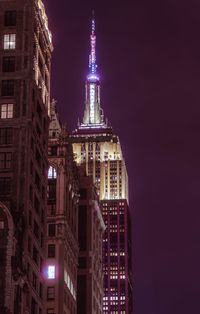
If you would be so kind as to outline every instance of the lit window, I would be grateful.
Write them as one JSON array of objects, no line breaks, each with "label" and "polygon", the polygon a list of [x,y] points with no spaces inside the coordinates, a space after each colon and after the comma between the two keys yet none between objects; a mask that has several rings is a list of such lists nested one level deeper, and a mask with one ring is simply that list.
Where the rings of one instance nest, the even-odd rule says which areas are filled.
[{"label": "lit window", "polygon": [[16,34],[5,34],[4,37],[3,46],[5,51],[6,50],[14,50],[16,47]]},{"label": "lit window", "polygon": [[48,179],[56,179],[57,176],[56,169],[51,166],[50,165],[48,172]]},{"label": "lit window", "polygon": [[4,119],[13,118],[13,104],[2,104],[1,106],[0,115],[1,119]]},{"label": "lit window", "polygon": [[55,279],[55,266],[54,265],[50,265],[49,267],[48,265],[48,279]]}]

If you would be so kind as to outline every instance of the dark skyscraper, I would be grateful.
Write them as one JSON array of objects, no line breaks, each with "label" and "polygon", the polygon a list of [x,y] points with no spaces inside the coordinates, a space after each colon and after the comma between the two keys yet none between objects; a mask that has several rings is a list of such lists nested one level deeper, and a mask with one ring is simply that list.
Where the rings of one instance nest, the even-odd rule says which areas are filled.
[{"label": "dark skyscraper", "polygon": [[45,285],[42,270],[45,257],[46,209],[46,195],[47,179],[45,175],[48,163],[47,156],[49,108],[50,102],[50,75],[52,44],[50,32],[48,28],[48,21],[42,0],[20,0],[15,1],[0,1],[0,25],[1,41],[0,58],[1,62],[0,71],[0,196],[0,295],[0,313],[20,314],[29,313],[45,313]]},{"label": "dark skyscraper", "polygon": [[91,48],[91,52],[89,58],[89,73],[86,80],[85,107],[83,121],[78,124],[78,128],[72,133],[73,148],[74,154],[78,165],[84,164],[87,174],[92,176],[98,192],[106,228],[103,241],[103,254],[104,286],[103,313],[111,313],[132,314],[132,284],[131,261],[131,240],[130,217],[128,202],[128,177],[119,139],[117,135],[113,133],[112,127],[105,121],[103,111],[100,105],[100,78],[97,71],[96,58],[96,45],[95,22],[93,18],[90,38]]},{"label": "dark skyscraper", "polygon": [[99,204],[98,196],[91,176],[85,176],[85,170],[80,169],[80,188],[79,211],[78,218],[79,250],[78,276],[77,283],[77,314],[103,314],[103,278],[102,255],[102,242],[105,226]]}]

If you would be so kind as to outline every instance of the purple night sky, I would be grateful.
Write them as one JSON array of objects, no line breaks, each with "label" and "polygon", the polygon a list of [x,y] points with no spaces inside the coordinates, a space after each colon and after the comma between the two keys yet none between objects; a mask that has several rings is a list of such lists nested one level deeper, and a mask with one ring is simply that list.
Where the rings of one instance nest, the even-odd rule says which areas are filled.
[{"label": "purple night sky", "polygon": [[121,1],[115,0],[88,1],[45,0],[46,7],[53,36],[54,48],[52,72],[52,97],[58,100],[58,108],[63,121],[66,121],[69,130],[75,129],[78,117],[82,119],[84,107],[84,84],[87,71],[89,47],[89,30],[91,11],[95,9],[97,29],[97,62],[101,79],[101,104],[114,130],[120,137],[129,173],[131,206],[135,206],[133,212],[134,264],[134,284],[135,314],[200,314],[200,139],[200,0],[183,1],[179,0],[137,0]]}]

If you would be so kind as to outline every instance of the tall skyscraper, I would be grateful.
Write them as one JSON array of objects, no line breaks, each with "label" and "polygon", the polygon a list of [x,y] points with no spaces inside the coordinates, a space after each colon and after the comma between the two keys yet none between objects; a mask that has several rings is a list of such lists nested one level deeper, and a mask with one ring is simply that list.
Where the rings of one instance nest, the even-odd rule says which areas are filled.
[{"label": "tall skyscraper", "polygon": [[97,71],[96,56],[96,44],[95,21],[93,18],[92,20],[90,40],[91,50],[89,58],[89,73],[86,79],[85,90],[85,109],[83,119],[71,136],[73,144],[73,149],[75,158],[78,165],[84,164],[87,175],[92,175],[95,184],[100,198],[101,207],[106,227],[103,242],[103,254],[104,286],[103,313],[111,313],[132,314],[132,287],[131,254],[131,225],[130,212],[128,204],[128,177],[119,139],[105,120],[103,111],[100,105],[100,78]]},{"label": "tall skyscraper", "polygon": [[51,34],[48,28],[48,22],[42,0],[18,0],[8,1],[1,0],[0,5],[0,32],[1,36],[0,63],[0,255],[0,280],[1,284],[0,313],[21,314],[29,313],[33,314],[45,312],[45,284],[42,275],[43,262],[46,257],[46,251],[44,242],[46,231],[46,198],[47,178],[46,174],[48,163],[47,155],[48,141],[48,129],[50,94],[50,75],[52,44]]}]

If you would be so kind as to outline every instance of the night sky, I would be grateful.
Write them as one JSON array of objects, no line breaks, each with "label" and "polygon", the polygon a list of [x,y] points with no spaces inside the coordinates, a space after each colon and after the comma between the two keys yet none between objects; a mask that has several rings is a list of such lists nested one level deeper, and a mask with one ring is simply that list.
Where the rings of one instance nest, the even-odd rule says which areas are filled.
[{"label": "night sky", "polygon": [[89,31],[91,12],[95,8],[97,28],[97,60],[101,77],[101,105],[115,132],[119,135],[127,165],[129,175],[131,208],[133,214],[134,284],[135,314],[200,314],[200,133],[200,0],[183,1],[179,0],[136,0],[130,1],[104,0],[100,1],[76,0],[72,1],[60,0],[45,0],[46,7],[53,36],[54,47],[52,73],[52,97],[58,101],[58,108],[62,119],[67,125],[69,130],[75,129],[78,117],[82,119],[84,107],[84,85],[87,72],[89,45]]}]

